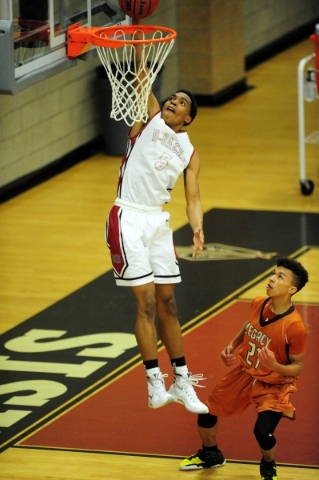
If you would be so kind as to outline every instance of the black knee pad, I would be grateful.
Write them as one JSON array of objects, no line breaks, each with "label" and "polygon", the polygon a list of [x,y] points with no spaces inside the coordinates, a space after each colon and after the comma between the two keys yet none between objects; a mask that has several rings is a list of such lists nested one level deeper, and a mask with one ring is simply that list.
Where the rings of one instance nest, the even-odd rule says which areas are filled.
[{"label": "black knee pad", "polygon": [[263,450],[271,450],[276,444],[276,440],[274,436],[272,434],[268,433],[266,434],[259,431],[255,428],[254,430],[254,434],[257,441],[260,446]]},{"label": "black knee pad", "polygon": [[211,428],[215,426],[217,422],[218,417],[209,413],[205,414],[199,414],[198,417],[197,423],[199,427],[206,428]]},{"label": "black knee pad", "polygon": [[273,448],[276,444],[276,440],[273,435],[274,431],[280,420],[282,415],[281,412],[265,411],[258,414],[258,418],[254,427],[254,434],[257,441],[260,446],[263,450],[269,450]]}]

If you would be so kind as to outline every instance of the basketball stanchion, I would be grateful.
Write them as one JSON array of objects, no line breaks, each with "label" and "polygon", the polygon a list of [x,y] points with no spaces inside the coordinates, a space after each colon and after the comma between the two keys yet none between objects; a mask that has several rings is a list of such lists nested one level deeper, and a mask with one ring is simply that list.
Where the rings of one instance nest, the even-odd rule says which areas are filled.
[{"label": "basketball stanchion", "polygon": [[[127,125],[131,126],[136,122],[141,121],[146,122],[148,117],[147,106],[148,98],[154,81],[174,44],[177,32],[167,27],[144,25],[127,25],[107,27],[81,27],[76,24],[68,28],[67,41],[67,53],[69,58],[74,58],[88,51],[92,46],[96,46],[99,57],[104,67],[112,88],[112,108],[110,117],[118,121],[123,119]],[[140,60],[136,59],[136,47],[139,48]]]},{"label": "basketball stanchion", "polygon": [[315,61],[316,73],[316,77],[317,91],[319,95],[319,22],[315,27],[315,33],[310,36],[310,39],[314,42],[315,46]]},{"label": "basketball stanchion", "polygon": [[[309,102],[316,101],[319,97],[319,23],[315,27],[315,34],[313,34],[309,37],[315,44],[315,52],[300,60],[298,64],[298,119],[299,141],[299,172],[301,193],[306,196],[311,195],[314,189],[314,182],[306,177],[306,150],[305,145],[306,143],[319,144],[319,130],[315,130],[306,136],[305,129],[305,112],[304,101]],[[305,66],[312,65],[307,70],[306,77],[304,73]],[[313,68],[313,64],[315,61],[315,68]]]}]

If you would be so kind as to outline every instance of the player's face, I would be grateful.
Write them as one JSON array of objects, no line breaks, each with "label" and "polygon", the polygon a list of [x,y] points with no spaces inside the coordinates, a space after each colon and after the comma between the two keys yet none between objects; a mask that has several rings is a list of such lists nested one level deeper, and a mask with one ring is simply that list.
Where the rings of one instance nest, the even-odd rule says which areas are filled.
[{"label": "player's face", "polygon": [[297,290],[293,283],[293,275],[290,270],[281,266],[275,268],[270,276],[268,284],[266,288],[268,295],[272,297],[275,296],[287,295],[288,294],[292,295]]},{"label": "player's face", "polygon": [[165,103],[162,109],[162,117],[166,123],[170,126],[177,125],[182,125],[186,122],[188,124],[191,120],[190,114],[191,100],[189,96],[183,92],[178,92],[175,94],[170,96],[170,97]]}]

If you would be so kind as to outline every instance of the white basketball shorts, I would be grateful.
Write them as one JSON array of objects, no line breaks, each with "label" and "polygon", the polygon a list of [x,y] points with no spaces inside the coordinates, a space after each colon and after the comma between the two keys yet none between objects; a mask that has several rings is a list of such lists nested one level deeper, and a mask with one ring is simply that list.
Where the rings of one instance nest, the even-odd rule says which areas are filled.
[{"label": "white basketball shorts", "polygon": [[169,223],[170,213],[162,211],[161,207],[155,207],[150,211],[141,211],[137,208],[124,207],[115,204],[109,214],[106,227],[106,242],[110,250],[115,280],[117,285],[126,286],[137,286],[152,282],[163,284],[177,283],[181,282],[181,278],[173,240],[173,233]]}]

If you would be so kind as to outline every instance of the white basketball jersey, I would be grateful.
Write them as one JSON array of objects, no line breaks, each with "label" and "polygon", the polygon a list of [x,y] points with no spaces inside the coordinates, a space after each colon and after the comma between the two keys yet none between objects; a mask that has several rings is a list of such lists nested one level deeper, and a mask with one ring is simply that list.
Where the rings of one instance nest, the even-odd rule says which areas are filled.
[{"label": "white basketball jersey", "polygon": [[170,201],[170,192],[173,188],[178,178],[188,165],[194,152],[194,148],[190,142],[187,132],[183,131],[176,133],[167,125],[161,117],[160,111],[148,121],[136,137],[129,139],[127,150],[122,160],[118,186],[118,198],[138,204],[150,206],[162,205]]}]

